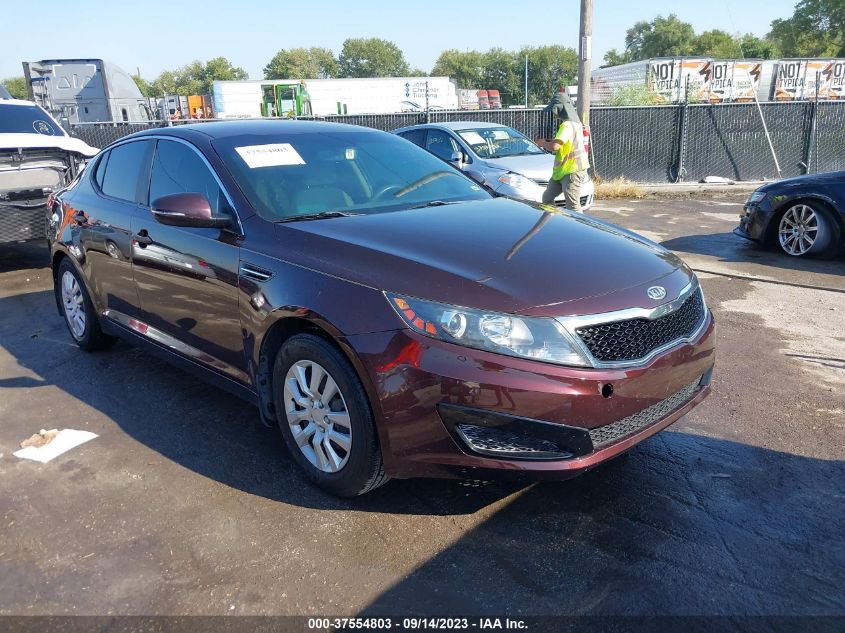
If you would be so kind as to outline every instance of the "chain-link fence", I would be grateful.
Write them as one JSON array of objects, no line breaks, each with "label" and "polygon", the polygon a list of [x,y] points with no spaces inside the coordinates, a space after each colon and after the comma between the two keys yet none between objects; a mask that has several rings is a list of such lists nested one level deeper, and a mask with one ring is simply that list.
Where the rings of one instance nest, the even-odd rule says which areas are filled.
[{"label": "chain-link fence", "polygon": [[[638,182],[696,182],[708,176],[718,176],[738,180],[757,180],[845,169],[845,102],[791,102],[787,103],[685,104],[670,106],[600,107],[591,110],[592,165],[594,173],[604,179],[625,178]],[[308,119],[358,125],[387,131],[424,122],[479,121],[509,126],[532,138],[552,138],[556,124],[551,114],[540,109],[508,109],[501,110],[411,112],[388,114],[336,115]],[[71,134],[96,147],[104,147],[119,138],[137,131],[169,125],[165,122],[137,123],[113,123],[79,124],[72,127]],[[773,156],[769,138],[777,159]]]},{"label": "chain-link fence", "polygon": [[677,161],[679,128],[681,121],[680,110],[673,106],[649,106],[645,107],[618,107],[596,108],[591,111],[591,161],[594,173],[605,179],[623,177],[636,182],[664,182],[675,178],[675,166]]},{"label": "chain-link fence", "polygon": [[811,129],[811,133],[808,145],[809,167],[812,172],[825,172],[845,170],[845,103],[821,102],[817,106],[815,124]]}]

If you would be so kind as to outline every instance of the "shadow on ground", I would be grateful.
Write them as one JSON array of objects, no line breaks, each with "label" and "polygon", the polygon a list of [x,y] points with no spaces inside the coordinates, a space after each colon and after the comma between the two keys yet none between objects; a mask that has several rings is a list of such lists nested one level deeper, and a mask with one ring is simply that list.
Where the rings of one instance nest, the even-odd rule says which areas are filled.
[{"label": "shadow on ground", "polygon": [[515,500],[373,601],[362,613],[370,615],[451,613],[481,615],[608,614],[841,615],[845,610],[845,548],[841,534],[845,519],[845,462],[813,459],[732,442],[668,431],[649,439],[623,460],[610,463],[567,483],[538,485],[525,489]]},{"label": "shadow on ground", "polygon": [[285,504],[319,509],[418,515],[466,515],[481,511],[491,515],[370,603],[363,614],[459,613],[472,614],[663,614],[721,613],[740,614],[829,614],[845,612],[845,548],[842,537],[845,513],[845,462],[814,459],[730,441],[670,431],[659,434],[621,458],[569,482],[537,485],[443,481],[394,481],[362,499],[337,501],[310,486],[286,454],[278,432],[261,427],[255,408],[190,377],[139,350],[119,343],[110,353],[86,354],[72,346],[48,291],[0,299],[0,344],[30,376],[9,377],[0,389],[53,385],[109,417],[130,437],[185,468],[237,490]]},{"label": "shadow on ground", "polygon": [[704,255],[717,258],[723,263],[750,263],[771,268],[828,275],[845,275],[845,255],[832,259],[802,258],[790,257],[780,252],[774,247],[768,247],[744,240],[730,232],[698,235],[689,235],[668,239],[661,242],[661,246],[676,252]]}]

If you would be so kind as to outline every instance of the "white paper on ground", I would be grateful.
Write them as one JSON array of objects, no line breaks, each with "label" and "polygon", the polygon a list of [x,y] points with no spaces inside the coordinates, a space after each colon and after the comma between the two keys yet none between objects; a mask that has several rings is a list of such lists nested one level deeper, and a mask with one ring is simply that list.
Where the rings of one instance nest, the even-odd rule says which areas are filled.
[{"label": "white paper on ground", "polygon": [[278,144],[270,144],[236,147],[235,149],[241,157],[251,169],[263,167],[290,165],[302,165],[306,163],[290,143],[280,143]]},{"label": "white paper on ground", "polygon": [[72,449],[99,436],[91,432],[69,429],[62,429],[52,441],[45,445],[40,447],[28,447],[13,453],[14,456],[35,461],[42,463],[46,463],[58,456]]}]

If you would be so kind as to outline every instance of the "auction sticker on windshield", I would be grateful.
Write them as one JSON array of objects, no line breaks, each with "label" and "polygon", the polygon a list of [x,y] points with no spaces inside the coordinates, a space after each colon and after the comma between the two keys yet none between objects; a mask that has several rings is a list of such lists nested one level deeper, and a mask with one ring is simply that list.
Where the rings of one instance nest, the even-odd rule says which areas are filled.
[{"label": "auction sticker on windshield", "polygon": [[236,147],[237,152],[250,168],[255,168],[290,165],[303,165],[306,163],[290,143],[280,143],[278,144],[270,144]]}]

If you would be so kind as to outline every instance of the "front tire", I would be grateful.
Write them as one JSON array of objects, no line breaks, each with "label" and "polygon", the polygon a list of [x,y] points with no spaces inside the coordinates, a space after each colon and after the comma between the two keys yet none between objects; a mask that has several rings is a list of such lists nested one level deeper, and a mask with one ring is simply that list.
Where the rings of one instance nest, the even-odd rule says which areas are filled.
[{"label": "front tire", "polygon": [[835,221],[824,206],[816,202],[808,202],[800,201],[789,206],[779,217],[777,228],[777,243],[784,254],[796,257],[817,256],[828,257],[833,256],[838,249],[839,231]]},{"label": "front tire", "polygon": [[66,257],[59,265],[55,289],[57,301],[64,317],[65,322],[72,337],[78,346],[85,351],[95,351],[105,349],[115,344],[116,338],[105,334],[101,328],[98,317],[83,279],[80,274]]},{"label": "front tire", "polygon": [[360,380],[348,361],[336,348],[322,338],[309,334],[299,334],[290,338],[278,352],[273,368],[273,393],[275,410],[283,437],[294,459],[316,485],[337,496],[350,497],[366,493],[387,482],[371,409]]}]

